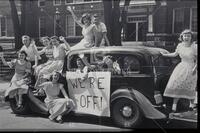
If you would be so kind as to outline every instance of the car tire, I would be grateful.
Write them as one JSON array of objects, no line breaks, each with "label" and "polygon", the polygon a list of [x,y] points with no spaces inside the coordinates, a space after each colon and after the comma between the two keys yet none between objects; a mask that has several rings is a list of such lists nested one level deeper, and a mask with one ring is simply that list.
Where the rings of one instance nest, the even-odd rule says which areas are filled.
[{"label": "car tire", "polygon": [[14,114],[24,115],[30,113],[30,108],[28,103],[30,103],[28,101],[30,100],[26,97],[28,96],[23,95],[23,98],[22,107],[18,108],[16,103],[16,99],[14,98],[9,99],[10,106],[12,111],[13,111]]},{"label": "car tire", "polygon": [[141,123],[143,116],[142,112],[136,101],[126,98],[119,98],[115,100],[111,103],[111,115],[112,119],[117,126],[124,128],[132,128],[136,127]]}]

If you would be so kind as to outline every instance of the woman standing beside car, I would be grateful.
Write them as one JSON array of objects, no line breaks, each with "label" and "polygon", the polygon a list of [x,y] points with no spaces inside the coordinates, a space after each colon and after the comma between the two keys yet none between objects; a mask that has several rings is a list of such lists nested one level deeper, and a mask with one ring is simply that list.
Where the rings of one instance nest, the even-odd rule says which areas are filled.
[{"label": "woman standing beside car", "polygon": [[189,99],[190,101],[190,108],[191,110],[194,106],[195,92],[195,90],[197,82],[197,44],[193,43],[192,40],[193,39],[192,36],[193,35],[191,30],[186,29],[180,34],[180,38],[179,38],[182,42],[178,44],[178,45],[175,52],[173,53],[161,53],[162,56],[171,57],[175,57],[179,55],[181,59],[181,62],[177,65],[172,74],[169,80],[164,93],[164,96],[173,98],[172,112],[176,112],[178,100],[181,98]]}]

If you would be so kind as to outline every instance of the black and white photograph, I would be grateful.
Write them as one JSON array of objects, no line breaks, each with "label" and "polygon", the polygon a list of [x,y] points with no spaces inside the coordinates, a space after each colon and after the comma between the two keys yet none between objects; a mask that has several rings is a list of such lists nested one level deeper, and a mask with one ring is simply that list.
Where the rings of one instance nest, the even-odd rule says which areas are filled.
[{"label": "black and white photograph", "polygon": [[55,132],[63,131],[67,132],[71,131],[86,132],[90,131],[101,132],[125,132],[152,129],[166,133],[172,129],[190,129],[194,130],[198,129],[198,35],[197,0],[0,0],[0,132],[15,131],[21,131],[38,132],[42,131]]}]

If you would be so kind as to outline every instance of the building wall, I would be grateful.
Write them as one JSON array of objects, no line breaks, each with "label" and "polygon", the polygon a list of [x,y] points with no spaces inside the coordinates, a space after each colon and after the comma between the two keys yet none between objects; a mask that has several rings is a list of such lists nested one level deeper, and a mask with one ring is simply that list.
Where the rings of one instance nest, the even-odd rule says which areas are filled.
[{"label": "building wall", "polygon": [[[179,33],[185,29],[189,29],[192,27],[188,26],[191,22],[190,23],[190,9],[195,7],[196,9],[197,7],[197,1],[195,0],[190,0],[192,1],[186,0],[178,0],[170,1],[172,0],[167,0],[166,3],[166,5],[162,6],[160,5],[160,1],[157,2],[156,9],[154,10],[157,10],[154,15],[154,25],[153,32],[147,34],[147,40],[150,41],[156,41],[156,43],[159,43],[163,45],[176,45],[178,42]],[[175,33],[173,29],[175,28],[179,28],[180,26],[181,25],[174,26],[174,22],[173,24],[174,18],[174,9],[178,9],[176,8],[182,8],[184,13],[189,14],[189,15],[184,17],[183,23],[184,21],[184,26],[177,32]],[[197,32],[194,33],[197,34]]]},{"label": "building wall", "polygon": [[[127,39],[127,35],[129,35],[128,30],[135,36],[137,31],[137,36],[143,36],[140,37],[141,41],[146,41],[155,43],[163,45],[175,45],[178,41],[178,37],[180,32],[174,34],[173,27],[173,22],[174,18],[173,17],[174,9],[181,8],[185,7],[184,12],[188,12],[191,7],[197,7],[197,0],[162,0],[166,1],[166,5],[161,5],[161,0],[155,0],[155,4],[147,4],[150,3],[154,3],[154,0],[148,0],[144,1],[131,1],[128,11],[128,16],[133,23],[138,22],[138,30],[134,29],[134,24],[127,19],[127,23],[126,28],[124,31],[125,34],[124,41],[133,41],[135,40],[131,37]],[[52,0],[45,0],[45,6],[41,7],[38,6],[38,0],[33,0],[30,2],[26,2],[25,23],[24,25],[25,33],[38,40],[41,36],[51,36],[55,35],[55,13],[57,8],[60,13],[59,25],[60,27],[60,35],[67,37],[68,41],[72,43],[76,43],[82,38],[81,33],[81,28],[75,25],[75,22],[67,18],[67,16],[71,18],[71,14],[66,9],[68,5],[73,6],[76,14],[79,18],[83,13],[87,12],[92,14],[97,13],[101,15],[101,19],[104,23],[103,10],[103,2],[99,1],[92,0],[88,2],[84,2],[84,0],[74,0],[74,3],[65,3],[65,0],[61,0],[61,5],[54,5]],[[7,37],[12,37],[14,34],[12,21],[10,13],[10,8],[9,1],[0,1],[0,16],[6,16],[7,20]],[[40,28],[39,20],[42,16],[45,18],[44,26],[43,28],[45,32],[43,35],[40,34],[39,26]],[[184,20],[185,24],[189,22],[190,18],[185,17]],[[18,10],[20,13],[20,3],[18,0],[17,3]],[[142,23],[139,27],[139,19],[142,19]],[[182,30],[185,28],[189,28],[183,26]],[[67,26],[68,21],[71,23]],[[144,31],[146,33],[140,33]],[[136,41],[140,41],[139,39]]]}]

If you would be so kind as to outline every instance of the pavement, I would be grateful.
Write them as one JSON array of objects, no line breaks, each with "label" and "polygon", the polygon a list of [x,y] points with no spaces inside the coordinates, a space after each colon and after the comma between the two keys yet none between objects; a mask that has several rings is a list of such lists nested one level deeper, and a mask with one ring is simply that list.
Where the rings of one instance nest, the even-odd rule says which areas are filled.
[{"label": "pavement", "polygon": [[[110,131],[110,130],[114,131],[118,131],[123,130],[114,126],[113,125],[110,119],[106,119],[88,118],[87,116],[83,117],[70,117],[72,118],[67,117],[64,123],[65,124],[59,124],[50,122],[45,116],[45,118],[40,116],[41,115],[35,114],[36,115],[31,114],[27,116],[17,116],[13,114],[9,106],[9,103],[4,101],[4,94],[5,90],[9,87],[10,83],[9,81],[1,80],[1,77],[0,79],[0,127],[0,131],[2,130],[6,131],[10,130],[11,131],[16,129],[25,130],[29,130],[37,132],[37,131],[42,130],[53,130],[70,131],[68,130],[75,131],[83,131],[89,129],[96,131],[106,131],[104,130]],[[165,121],[145,120],[143,124],[138,128],[145,129],[153,128],[160,129],[176,129],[189,128],[196,129],[197,127],[197,111],[192,113],[192,119],[190,114],[191,112],[187,112],[183,114],[180,114],[183,116],[179,117],[175,114],[173,117],[172,121],[168,124],[165,123]]]},{"label": "pavement", "polygon": [[3,100],[4,98],[4,94],[5,90],[9,87],[10,83],[11,82],[5,81],[0,79],[0,103],[5,102]]}]

